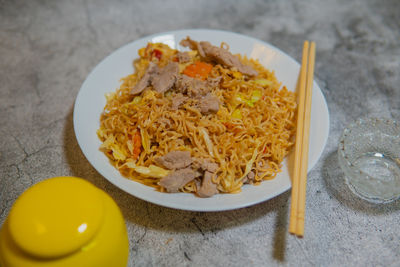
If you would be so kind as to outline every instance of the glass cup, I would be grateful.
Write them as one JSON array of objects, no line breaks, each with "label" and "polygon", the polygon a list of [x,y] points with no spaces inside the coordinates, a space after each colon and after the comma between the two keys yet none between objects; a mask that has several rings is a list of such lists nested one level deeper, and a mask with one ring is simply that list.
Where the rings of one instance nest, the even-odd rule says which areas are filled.
[{"label": "glass cup", "polygon": [[393,201],[400,198],[400,123],[389,119],[366,118],[364,119],[359,119],[347,127],[344,131],[340,139],[338,152],[339,164],[345,174],[345,180],[351,191],[360,197],[370,202],[379,204]]}]

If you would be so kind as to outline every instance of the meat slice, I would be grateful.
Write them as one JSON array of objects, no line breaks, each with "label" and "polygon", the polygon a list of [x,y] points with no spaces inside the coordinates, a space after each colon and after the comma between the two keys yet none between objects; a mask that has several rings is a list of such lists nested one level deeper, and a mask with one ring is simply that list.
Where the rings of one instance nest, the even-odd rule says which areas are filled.
[{"label": "meat slice", "polygon": [[220,77],[216,77],[212,78],[210,76],[207,80],[207,85],[212,88],[214,88],[218,87],[222,79],[222,77],[218,76]]},{"label": "meat slice", "polygon": [[188,37],[179,43],[183,46],[191,48],[193,50],[195,49],[199,51],[200,56],[210,59],[218,63],[227,67],[235,67],[239,71],[245,74],[251,76],[255,76],[259,73],[250,66],[245,65],[240,61],[238,57],[234,55],[227,50],[216,46],[210,45],[212,44],[206,41],[197,42]]},{"label": "meat slice", "polygon": [[131,95],[135,95],[141,93],[148,85],[149,87],[152,78],[158,71],[158,67],[156,63],[152,62],[150,62],[144,74],[137,84],[134,86],[130,92]]},{"label": "meat slice", "polygon": [[165,155],[160,157],[155,158],[154,160],[157,164],[169,169],[179,169],[184,168],[188,166],[192,163],[192,159],[189,151],[171,151]]},{"label": "meat slice", "polygon": [[187,95],[192,98],[197,98],[207,94],[210,90],[210,89],[206,82],[201,80],[196,79],[183,74],[179,76],[175,85],[177,91]]},{"label": "meat slice", "polygon": [[196,172],[189,167],[190,168],[180,169],[175,171],[164,177],[160,180],[159,185],[163,186],[167,191],[168,192],[173,193],[178,192],[180,188],[181,188],[189,182],[198,177],[199,173]]},{"label": "meat slice", "polygon": [[179,72],[179,64],[176,62],[170,62],[170,63],[160,70],[159,74],[153,77],[153,78],[151,82],[155,91],[162,93],[166,91],[171,88],[174,84],[178,76]]},{"label": "meat slice", "polygon": [[225,66],[230,67],[235,67],[242,73],[250,76],[254,76],[258,75],[258,72],[253,69],[252,67],[242,64],[238,57],[230,53],[228,50],[211,45],[208,41],[202,41],[201,40],[200,45],[204,51],[205,55],[215,61]]},{"label": "meat slice", "polygon": [[190,61],[191,59],[191,58],[188,52],[179,52],[178,51],[177,56],[179,63],[185,63]]},{"label": "meat slice", "polygon": [[183,47],[188,47],[192,50],[197,50],[199,53],[201,57],[206,57],[206,56],[200,44],[197,42],[189,38],[189,36],[186,37],[188,38],[181,40],[180,45],[185,46]]},{"label": "meat slice", "polygon": [[205,159],[201,158],[193,158],[193,162],[192,166],[196,168],[201,169],[204,171],[208,171],[213,173],[217,171],[218,167],[218,164],[213,162],[206,158]]},{"label": "meat slice", "polygon": [[198,191],[197,190],[197,195],[204,198],[206,197],[210,197],[214,195],[218,192],[216,184],[212,182],[212,179],[213,173],[206,171],[204,174],[201,185]]},{"label": "meat slice", "polygon": [[172,98],[172,103],[171,107],[173,110],[177,110],[181,104],[182,105],[188,98],[189,97],[184,96],[180,93],[179,93]]},{"label": "meat slice", "polygon": [[219,99],[215,96],[210,93],[204,97],[200,99],[199,106],[201,113],[205,114],[208,113],[217,112],[219,109]]}]

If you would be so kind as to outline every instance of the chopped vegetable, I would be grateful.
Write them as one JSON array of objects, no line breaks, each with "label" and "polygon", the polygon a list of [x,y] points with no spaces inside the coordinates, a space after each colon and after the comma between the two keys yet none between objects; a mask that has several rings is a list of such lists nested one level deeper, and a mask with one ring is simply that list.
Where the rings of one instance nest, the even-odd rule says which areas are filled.
[{"label": "chopped vegetable", "polygon": [[235,109],[232,114],[231,117],[234,118],[238,119],[242,119],[242,115],[240,110],[239,109]]},{"label": "chopped vegetable", "polygon": [[202,136],[204,140],[208,151],[211,156],[214,156],[213,149],[213,145],[211,140],[208,134],[206,129],[202,128],[199,129],[200,133]]},{"label": "chopped vegetable", "polygon": [[239,79],[243,77],[242,73],[238,71],[236,71],[232,73],[233,77],[237,79]]},{"label": "chopped vegetable", "polygon": [[126,157],[122,150],[119,147],[115,146],[111,148],[113,156],[116,160],[120,160],[122,161],[126,159]]},{"label": "chopped vegetable", "polygon": [[107,137],[107,138],[100,147],[102,149],[106,149],[108,152],[110,149],[115,160],[120,160],[122,161],[126,159],[125,153],[124,152],[116,143],[115,137],[112,135],[111,135]]},{"label": "chopped vegetable", "polygon": [[188,66],[184,69],[183,73],[188,76],[199,79],[204,80],[207,78],[213,67],[212,65],[204,62],[198,61]]},{"label": "chopped vegetable", "polygon": [[260,90],[256,90],[252,92],[251,100],[250,101],[254,103],[261,99],[262,93]]},{"label": "chopped vegetable", "polygon": [[262,86],[267,86],[272,84],[272,81],[265,79],[258,79],[253,81],[255,82],[255,83]]},{"label": "chopped vegetable", "polygon": [[254,106],[253,102],[247,99],[246,98],[243,94],[237,93],[239,94],[235,95],[234,100],[235,107],[240,104],[246,104],[251,107],[255,107]]},{"label": "chopped vegetable", "polygon": [[243,94],[239,93],[235,95],[232,99],[231,103],[233,106],[233,108],[236,108],[238,105],[243,104],[246,102],[245,96]]},{"label": "chopped vegetable", "polygon": [[115,139],[113,135],[109,135],[105,141],[104,140],[103,144],[101,144],[100,148],[103,148],[110,149],[111,146],[115,143]]},{"label": "chopped vegetable", "polygon": [[155,57],[156,58],[159,60],[161,59],[162,55],[162,51],[158,50],[159,49],[154,49],[151,54],[151,58]]},{"label": "chopped vegetable", "polygon": [[166,176],[168,175],[170,171],[154,165],[150,165],[149,167],[139,166],[136,165],[133,161],[129,160],[127,160],[126,165],[127,166],[132,169],[133,169],[138,173],[144,176],[157,178],[161,178]]},{"label": "chopped vegetable", "polygon": [[136,131],[134,135],[132,137],[132,142],[133,146],[132,153],[132,158],[136,160],[141,152],[141,148],[142,144],[141,139],[141,132],[143,131]]},{"label": "chopped vegetable", "polygon": [[144,129],[140,129],[141,143],[141,144],[146,152],[149,152],[150,148],[150,139],[148,134],[146,130]]},{"label": "chopped vegetable", "polygon": [[240,93],[236,94],[233,100],[234,107],[235,107],[239,104],[245,104],[251,107],[254,107],[254,103],[255,103],[260,100],[262,96],[262,92],[260,90],[256,90],[252,92],[250,99],[247,99],[244,95]]},{"label": "chopped vegetable", "polygon": [[135,96],[132,101],[133,104],[139,104],[141,102],[142,98],[141,96]]},{"label": "chopped vegetable", "polygon": [[251,170],[257,155],[258,149],[260,145],[260,141],[256,139],[256,147],[253,152],[252,158],[246,164],[246,166],[245,171],[243,175],[240,179],[241,180],[245,178]]}]

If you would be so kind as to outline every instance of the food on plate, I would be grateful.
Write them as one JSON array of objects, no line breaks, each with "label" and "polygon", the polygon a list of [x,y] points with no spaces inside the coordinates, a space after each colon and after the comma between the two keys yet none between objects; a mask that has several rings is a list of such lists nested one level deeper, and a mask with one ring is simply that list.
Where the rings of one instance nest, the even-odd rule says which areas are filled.
[{"label": "food on plate", "polygon": [[241,55],[232,55],[226,42],[217,47],[206,41],[195,41],[188,37],[179,43],[189,51],[179,51],[161,43],[149,43],[138,51],[139,58],[134,61],[135,72],[123,78],[119,89],[106,95],[107,102],[100,119],[100,127],[97,132],[102,144],[100,148],[123,176],[153,187],[162,192],[184,192],[193,193],[200,197],[210,197],[218,193],[239,193],[244,184],[256,185],[264,180],[273,179],[280,171],[282,161],[294,144],[296,102],[295,95],[279,82],[272,71],[266,69],[257,61]]}]

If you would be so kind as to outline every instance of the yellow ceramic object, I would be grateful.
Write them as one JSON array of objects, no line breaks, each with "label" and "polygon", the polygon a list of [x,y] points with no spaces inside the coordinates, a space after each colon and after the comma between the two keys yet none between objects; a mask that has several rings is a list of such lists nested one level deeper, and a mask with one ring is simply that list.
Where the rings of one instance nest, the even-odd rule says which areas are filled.
[{"label": "yellow ceramic object", "polygon": [[56,177],[41,182],[26,190],[17,200],[11,210],[9,215],[0,231],[0,265],[5,267],[14,266],[51,266],[62,267],[71,266],[75,267],[82,266],[126,266],[129,248],[125,224],[121,213],[117,205],[107,194],[83,179],[72,177]]}]

